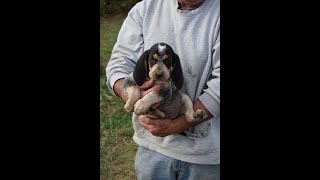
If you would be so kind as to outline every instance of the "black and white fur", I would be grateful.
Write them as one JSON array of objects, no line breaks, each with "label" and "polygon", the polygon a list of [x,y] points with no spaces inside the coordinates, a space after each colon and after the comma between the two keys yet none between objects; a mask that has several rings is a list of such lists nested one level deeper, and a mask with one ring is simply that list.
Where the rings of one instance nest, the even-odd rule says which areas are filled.
[{"label": "black and white fur", "polygon": [[[145,115],[152,118],[160,118],[173,119],[177,117],[181,114],[184,114],[188,122],[201,121],[207,117],[204,110],[198,109],[195,113],[193,109],[193,104],[189,96],[180,91],[183,85],[183,75],[178,55],[175,53],[170,45],[163,43],[156,43],[148,50],[143,53],[137,62],[132,76],[125,77],[123,88],[128,94],[128,98],[129,98],[124,107],[129,112],[135,112],[136,115]],[[138,87],[142,85],[147,79],[153,79],[156,84],[161,84],[161,89],[158,91],[154,91],[150,92],[142,98],[140,100],[140,91]]]}]

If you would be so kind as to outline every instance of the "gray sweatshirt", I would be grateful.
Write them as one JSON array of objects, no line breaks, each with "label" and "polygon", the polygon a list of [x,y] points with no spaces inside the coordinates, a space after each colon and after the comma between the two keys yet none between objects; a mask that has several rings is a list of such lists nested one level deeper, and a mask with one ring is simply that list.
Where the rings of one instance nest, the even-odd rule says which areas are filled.
[{"label": "gray sweatshirt", "polygon": [[135,64],[143,52],[151,47],[154,43],[163,42],[169,44],[180,58],[182,68],[184,77],[184,85],[181,91],[186,92],[194,103],[198,98],[202,102],[214,117],[209,120],[198,125],[191,130],[194,133],[201,133],[209,129],[208,133],[205,137],[196,139],[179,134],[162,137],[156,137],[140,126],[136,116],[133,112],[132,121],[135,132],[133,139],[138,145],[151,149],[169,157],[188,162],[200,164],[220,164],[220,0],[207,0],[199,7],[193,10],[179,10],[177,0],[143,0],[135,5],[128,14],[120,30],[117,41],[113,49],[111,57],[106,69],[107,81],[108,87],[113,94],[113,87],[116,81],[127,76],[133,72]]}]

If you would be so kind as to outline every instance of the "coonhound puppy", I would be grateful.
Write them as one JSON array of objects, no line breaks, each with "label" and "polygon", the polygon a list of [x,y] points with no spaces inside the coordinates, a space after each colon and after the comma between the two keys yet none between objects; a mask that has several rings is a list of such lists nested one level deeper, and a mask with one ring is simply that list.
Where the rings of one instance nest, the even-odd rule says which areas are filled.
[{"label": "coonhound puppy", "polygon": [[[177,117],[182,113],[186,116],[187,121],[191,122],[198,121],[205,119],[207,116],[204,110],[198,109],[195,113],[193,109],[193,104],[190,98],[180,90],[183,85],[183,75],[178,55],[175,53],[170,45],[163,43],[156,43],[148,50],[143,53],[137,62],[132,76],[127,76],[124,81],[123,88],[128,94],[128,99],[124,107],[129,112],[135,112],[136,115],[145,115],[151,118],[160,118],[173,119]],[[155,81],[155,85],[159,84],[161,85],[161,89],[157,91],[151,91],[142,98],[140,100],[140,91],[138,87],[142,85],[147,79],[151,79]]]}]

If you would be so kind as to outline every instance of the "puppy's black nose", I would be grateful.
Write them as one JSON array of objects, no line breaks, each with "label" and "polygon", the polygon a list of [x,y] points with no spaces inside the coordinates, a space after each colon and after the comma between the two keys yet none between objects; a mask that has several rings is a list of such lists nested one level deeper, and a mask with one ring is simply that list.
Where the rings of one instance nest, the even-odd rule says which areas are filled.
[{"label": "puppy's black nose", "polygon": [[155,75],[157,79],[163,78],[161,77],[164,75],[161,74],[156,73]]}]

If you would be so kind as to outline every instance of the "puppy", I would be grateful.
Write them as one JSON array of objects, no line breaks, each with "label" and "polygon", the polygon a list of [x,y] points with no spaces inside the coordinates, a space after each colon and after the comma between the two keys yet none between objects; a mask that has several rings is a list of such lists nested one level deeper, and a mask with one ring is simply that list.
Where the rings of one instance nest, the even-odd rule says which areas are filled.
[{"label": "puppy", "polygon": [[[200,121],[208,117],[204,110],[198,109],[195,113],[193,109],[193,104],[189,96],[180,91],[183,85],[183,75],[178,55],[175,53],[170,45],[163,43],[156,43],[148,50],[143,53],[137,62],[133,73],[133,77],[131,76],[126,77],[124,81],[123,88],[128,94],[128,99],[124,107],[129,112],[135,112],[136,115],[145,115],[151,118],[159,118],[174,119],[178,117],[181,113],[185,115],[187,121],[191,122]],[[161,84],[161,89],[157,91],[151,91],[142,98],[140,100],[140,91],[138,87],[142,85],[147,79],[151,79],[155,81],[155,85]]]}]

